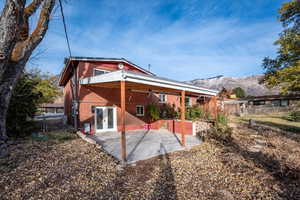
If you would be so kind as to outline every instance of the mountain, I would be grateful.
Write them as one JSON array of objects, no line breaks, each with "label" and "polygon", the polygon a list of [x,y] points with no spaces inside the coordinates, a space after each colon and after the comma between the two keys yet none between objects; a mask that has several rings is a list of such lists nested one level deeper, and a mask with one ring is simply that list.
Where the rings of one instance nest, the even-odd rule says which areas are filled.
[{"label": "mountain", "polygon": [[196,79],[188,82],[197,86],[204,87],[212,89],[221,90],[223,87],[227,89],[233,89],[237,87],[241,87],[245,91],[247,96],[257,96],[270,95],[274,95],[279,94],[279,89],[270,89],[266,88],[263,84],[259,84],[259,82],[263,77],[263,75],[251,75],[253,76],[241,77],[242,78],[232,77],[218,76],[206,79]]}]

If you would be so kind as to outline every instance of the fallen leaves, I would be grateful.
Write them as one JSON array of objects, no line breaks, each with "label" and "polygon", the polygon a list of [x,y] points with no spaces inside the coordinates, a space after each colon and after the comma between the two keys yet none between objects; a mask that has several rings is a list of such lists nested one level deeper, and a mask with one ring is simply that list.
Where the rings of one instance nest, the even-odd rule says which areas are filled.
[{"label": "fallen leaves", "polygon": [[[292,139],[277,133],[258,133],[245,127],[237,127],[233,135],[235,144],[231,146],[223,146],[211,141],[189,150],[181,151],[139,162],[134,165],[123,167],[111,157],[95,146],[78,139],[53,141],[33,141],[27,140],[15,142],[9,146],[11,153],[9,159],[0,161],[0,195],[2,199],[143,199],[285,199],[298,199],[300,192],[299,177],[295,174],[300,167],[300,148],[294,134]],[[247,152],[248,148],[256,144],[257,137],[267,142],[257,153]],[[278,177],[278,171],[284,176]]]}]

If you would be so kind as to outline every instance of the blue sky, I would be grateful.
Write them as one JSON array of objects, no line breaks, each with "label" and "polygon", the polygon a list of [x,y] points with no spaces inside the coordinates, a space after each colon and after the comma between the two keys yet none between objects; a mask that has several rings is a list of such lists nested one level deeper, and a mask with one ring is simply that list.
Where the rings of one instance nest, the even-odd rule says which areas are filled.
[{"label": "blue sky", "polygon": [[[277,20],[278,15],[277,10],[285,0],[211,0],[207,1],[201,0],[76,0],[69,0],[65,7],[65,11],[72,52],[73,56],[116,57],[123,57],[145,68],[151,63],[151,71],[158,75],[180,80],[191,80],[197,78],[204,78],[218,75],[233,76],[243,76],[262,73],[261,62],[265,56],[274,56],[277,48],[272,45],[281,29],[281,25]],[[68,54],[60,14],[58,9],[52,19],[49,31],[27,67],[38,67],[43,71],[59,74],[63,66],[63,60]]]}]

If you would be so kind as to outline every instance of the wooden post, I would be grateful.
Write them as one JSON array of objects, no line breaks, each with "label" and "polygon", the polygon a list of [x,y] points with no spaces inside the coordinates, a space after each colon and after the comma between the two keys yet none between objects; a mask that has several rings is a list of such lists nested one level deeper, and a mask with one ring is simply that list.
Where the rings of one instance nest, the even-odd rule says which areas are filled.
[{"label": "wooden post", "polygon": [[212,97],[213,111],[213,113],[216,120],[217,117],[217,97],[215,96],[213,97]]},{"label": "wooden post", "polygon": [[184,131],[185,129],[185,91],[181,91],[181,120],[180,125],[182,137],[182,146],[185,146],[186,144]]},{"label": "wooden post", "polygon": [[125,81],[121,81],[120,84],[121,100],[120,98],[121,104],[121,154],[122,162],[125,163],[126,161],[126,137],[125,133],[126,129],[125,118],[125,107],[126,103],[125,92]]}]

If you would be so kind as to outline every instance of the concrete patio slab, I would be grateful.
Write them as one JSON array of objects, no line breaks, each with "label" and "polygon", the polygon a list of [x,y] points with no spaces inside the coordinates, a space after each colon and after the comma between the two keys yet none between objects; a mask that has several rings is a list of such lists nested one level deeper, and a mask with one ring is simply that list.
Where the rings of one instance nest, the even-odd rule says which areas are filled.
[{"label": "concrete patio slab", "polygon": [[[140,160],[144,160],[152,157],[167,153],[173,152],[179,150],[185,149],[182,147],[180,142],[181,136],[180,134],[174,134],[166,130],[138,130],[134,131],[127,131],[126,134],[127,161],[127,163],[133,163]],[[121,160],[121,156],[120,133],[114,132],[106,132],[102,133],[98,133],[92,136],[88,136],[102,146],[103,150],[114,157],[118,160]],[[187,135],[186,138],[186,147],[192,147],[201,144],[201,140],[195,136]],[[165,148],[162,152],[162,145]]]}]

